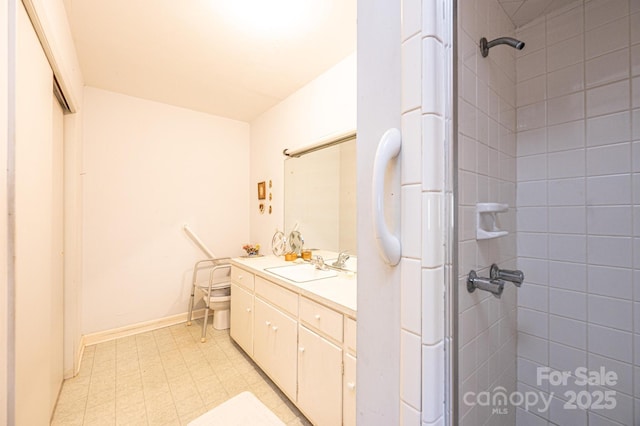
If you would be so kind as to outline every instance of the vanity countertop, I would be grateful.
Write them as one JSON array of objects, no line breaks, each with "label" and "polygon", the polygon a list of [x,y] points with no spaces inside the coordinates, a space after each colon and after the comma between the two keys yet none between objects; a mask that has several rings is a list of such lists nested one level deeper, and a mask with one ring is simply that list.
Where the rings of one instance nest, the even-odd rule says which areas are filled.
[{"label": "vanity countertop", "polygon": [[[249,270],[256,275],[273,282],[308,298],[316,300],[342,313],[355,319],[357,311],[357,273],[337,272],[338,276],[299,283],[284,278],[269,272],[266,268],[271,268],[281,266],[289,266],[301,261],[285,261],[283,257],[270,255],[257,257],[239,257],[230,259],[232,264],[241,268]],[[314,251],[314,255],[319,254],[325,259],[336,259],[338,253],[322,251]]]}]

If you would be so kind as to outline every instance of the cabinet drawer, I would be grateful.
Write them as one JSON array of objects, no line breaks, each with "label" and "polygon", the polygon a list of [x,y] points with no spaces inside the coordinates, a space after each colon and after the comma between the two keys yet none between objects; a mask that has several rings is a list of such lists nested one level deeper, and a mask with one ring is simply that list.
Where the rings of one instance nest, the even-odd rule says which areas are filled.
[{"label": "cabinet drawer", "polygon": [[344,328],[344,342],[346,347],[351,353],[356,354],[356,330],[357,326],[355,320],[347,317],[345,317]]},{"label": "cabinet drawer", "polygon": [[257,295],[277,306],[294,316],[297,316],[298,312],[298,296],[297,294],[278,285],[268,281],[260,277],[255,277],[255,291]]},{"label": "cabinet drawer", "polygon": [[342,343],[343,337],[343,318],[342,314],[308,299],[301,297],[300,300],[300,319],[305,323],[317,330]]},{"label": "cabinet drawer", "polygon": [[232,281],[245,287],[251,290],[255,289],[254,288],[254,274],[250,273],[243,269],[232,265],[231,268],[231,277]]}]

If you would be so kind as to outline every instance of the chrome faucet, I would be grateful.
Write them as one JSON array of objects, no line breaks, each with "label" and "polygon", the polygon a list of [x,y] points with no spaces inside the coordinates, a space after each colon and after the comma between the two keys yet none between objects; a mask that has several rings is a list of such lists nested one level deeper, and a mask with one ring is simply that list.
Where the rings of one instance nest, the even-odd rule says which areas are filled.
[{"label": "chrome faucet", "polygon": [[310,262],[310,263],[314,264],[316,269],[321,270],[328,270],[327,265],[325,265],[323,257],[319,255],[317,255],[312,258]]},{"label": "chrome faucet", "polygon": [[347,252],[348,251],[344,251],[340,252],[336,261],[332,263],[332,266],[339,268],[344,268],[347,260],[351,257],[350,256]]},{"label": "chrome faucet", "polygon": [[490,270],[490,278],[493,280],[503,280],[513,282],[517,287],[521,286],[524,280],[524,275],[522,271],[518,270],[510,270],[500,269],[497,264],[492,264]]},{"label": "chrome faucet", "polygon": [[467,282],[467,289],[469,293],[473,293],[476,289],[480,289],[492,293],[495,297],[500,298],[502,293],[504,289],[505,284],[503,280],[499,279],[495,279],[489,278],[479,277],[474,270],[469,272]]}]

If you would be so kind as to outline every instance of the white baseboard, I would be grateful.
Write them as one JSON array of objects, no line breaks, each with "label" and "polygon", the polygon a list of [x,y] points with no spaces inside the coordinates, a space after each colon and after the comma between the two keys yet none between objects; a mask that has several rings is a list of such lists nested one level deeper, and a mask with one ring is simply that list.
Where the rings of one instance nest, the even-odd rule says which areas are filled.
[{"label": "white baseboard", "polygon": [[[189,314],[185,313],[179,314],[158,319],[134,324],[122,327],[89,334],[82,336],[82,347],[88,346],[117,339],[174,325],[186,322]],[[204,309],[193,310],[193,319],[198,319],[204,317]]]}]

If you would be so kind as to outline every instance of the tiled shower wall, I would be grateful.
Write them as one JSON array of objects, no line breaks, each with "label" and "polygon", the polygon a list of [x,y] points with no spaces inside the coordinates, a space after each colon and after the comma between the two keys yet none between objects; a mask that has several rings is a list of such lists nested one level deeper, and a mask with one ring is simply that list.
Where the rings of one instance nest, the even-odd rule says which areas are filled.
[{"label": "tiled shower wall", "polygon": [[[527,44],[517,57],[517,190],[518,266],[525,272],[526,282],[518,291],[518,391],[554,393],[549,411],[517,411],[518,425],[561,424],[637,424],[640,412],[640,392],[640,237],[640,190],[640,11],[640,0],[594,0],[578,2],[537,20],[517,31],[517,36]],[[597,371],[601,366],[618,374],[617,384],[610,387],[615,393],[616,409],[568,410],[563,407],[568,391],[593,393],[599,388],[582,386],[550,386],[548,381],[537,379],[536,370],[544,366],[573,373],[578,366]]]},{"label": "tiled shower wall", "polygon": [[[459,1],[458,48],[458,119],[459,253],[459,302],[458,311],[459,333],[459,415],[461,425],[514,425],[516,412],[511,409],[501,413],[492,412],[492,407],[477,404],[477,394],[502,386],[508,393],[516,390],[516,290],[512,284],[507,284],[500,300],[488,293],[478,290],[470,294],[466,288],[466,277],[470,270],[475,270],[480,276],[488,276],[490,264],[496,263],[505,268],[513,269],[516,265],[515,205],[516,197],[516,96],[515,85],[516,77],[515,54],[512,48],[497,47],[484,59],[480,54],[478,46],[481,37],[514,36],[514,27],[496,0],[479,0],[475,1]],[[498,215],[499,224],[510,235],[494,239],[477,241],[475,210],[478,202],[496,202],[509,204],[509,211]]]},{"label": "tiled shower wall", "polygon": [[452,0],[402,0],[402,107],[401,192],[402,208],[401,229],[402,239],[401,280],[401,310],[400,421],[403,426],[444,426],[445,412],[444,286],[446,262],[444,236],[445,201],[449,195],[444,176],[445,128],[450,121],[452,108],[447,101],[447,86],[451,85],[448,72],[451,53]]}]

